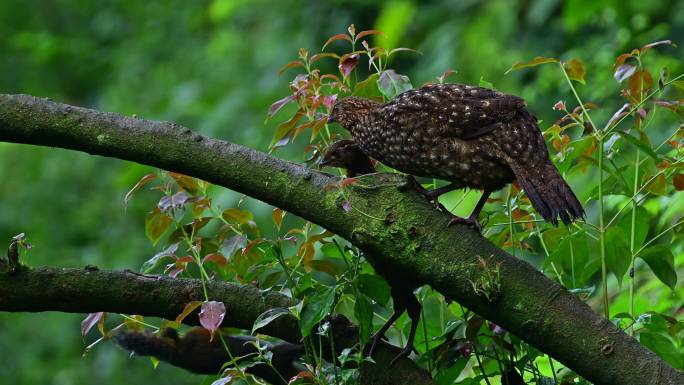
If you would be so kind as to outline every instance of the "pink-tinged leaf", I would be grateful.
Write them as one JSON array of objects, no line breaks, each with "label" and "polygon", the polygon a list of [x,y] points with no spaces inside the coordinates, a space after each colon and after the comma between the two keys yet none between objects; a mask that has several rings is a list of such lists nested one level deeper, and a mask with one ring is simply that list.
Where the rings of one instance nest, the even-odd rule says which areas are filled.
[{"label": "pink-tinged leaf", "polygon": [[185,318],[203,304],[203,302],[201,301],[192,301],[188,303],[187,303],[184,308],[182,312],[176,317],[175,322],[179,324],[181,324]]},{"label": "pink-tinged leaf", "polygon": [[220,246],[221,252],[224,256],[232,257],[234,253],[238,250],[245,248],[249,240],[245,236],[240,234],[236,234],[231,237],[224,240]]},{"label": "pink-tinged leaf", "polygon": [[311,57],[310,62],[308,63],[313,64],[323,58],[332,58],[339,59],[339,55],[332,53],[320,53]]},{"label": "pink-tinged leaf", "polygon": [[180,191],[170,196],[165,196],[161,198],[157,206],[163,213],[168,213],[174,210],[178,210],[182,208],[188,201],[189,196],[183,191]]},{"label": "pink-tinged leaf", "polygon": [[151,173],[144,176],[129,190],[125,196],[124,201],[124,206],[126,207],[128,202],[129,202],[133,195],[133,194],[139,190],[148,183],[153,180],[157,178],[157,174]]},{"label": "pink-tinged leaf", "polygon": [[347,78],[353,70],[359,63],[359,54],[354,53],[352,54],[343,55],[340,60],[338,67],[344,78]]},{"label": "pink-tinged leaf", "polygon": [[241,374],[240,376],[238,372],[237,375],[228,374],[223,377],[218,379],[211,383],[211,385],[228,385],[232,384],[237,381],[241,378]]},{"label": "pink-tinged leaf", "polygon": [[280,109],[288,103],[295,100],[297,96],[293,95],[289,95],[273,103],[270,107],[268,111],[268,116],[269,118],[274,116]]},{"label": "pink-tinged leaf", "polygon": [[369,35],[377,35],[382,34],[384,33],[378,30],[366,30],[358,33],[355,38],[357,41],[362,38]]},{"label": "pink-tinged leaf", "polygon": [[338,95],[339,94],[333,94],[331,95],[326,95],[324,98],[323,103],[326,108],[331,111],[337,99]]},{"label": "pink-tinged leaf", "polygon": [[338,34],[329,38],[325,43],[322,48],[323,51],[330,43],[331,43],[338,40],[346,40],[352,43],[352,39],[349,35],[345,34]]},{"label": "pink-tinged leaf", "polygon": [[149,213],[147,215],[145,219],[145,231],[148,238],[149,238],[153,245],[156,245],[160,239],[173,222],[172,218],[168,215],[160,210],[159,207],[155,207],[155,209]]},{"label": "pink-tinged leaf", "polygon": [[576,59],[572,59],[567,62],[563,63],[563,66],[569,78],[585,85],[584,75],[585,77],[585,70],[583,64],[580,60]]},{"label": "pink-tinged leaf", "polygon": [[215,332],[220,326],[224,318],[226,310],[224,303],[215,301],[209,301],[202,303],[200,314],[199,315],[200,324],[211,333],[210,341],[212,341]]},{"label": "pink-tinged leaf", "polygon": [[227,264],[227,259],[222,254],[218,253],[210,253],[212,254],[208,254],[203,258],[202,263],[209,262],[213,262],[222,267],[225,267]]},{"label": "pink-tinged leaf", "polygon": [[627,79],[632,76],[635,72],[637,68],[636,66],[629,64],[622,64],[618,66],[614,72],[614,78],[619,82],[621,82]]},{"label": "pink-tinged leaf", "polygon": [[675,44],[670,40],[660,40],[662,41],[658,41],[651,43],[647,44],[642,47],[641,46],[640,53],[642,54],[651,48],[655,47],[659,45],[671,45],[676,48],[676,44]]},{"label": "pink-tinged leaf", "polygon": [[305,65],[299,60],[293,60],[282,67],[277,71],[278,75],[281,75],[286,71],[292,68],[301,67],[305,67]]},{"label": "pink-tinged leaf", "polygon": [[559,101],[553,105],[553,110],[560,111],[564,111],[566,108],[564,101]]},{"label": "pink-tinged leaf", "polygon": [[345,201],[342,206],[343,210],[346,212],[347,212],[351,211],[351,202],[347,201]]},{"label": "pink-tinged leaf", "polygon": [[164,258],[176,258],[175,254],[178,248],[179,243],[174,243],[164,250],[156,254],[150,259],[145,262],[142,267],[141,270],[144,274],[148,274],[156,268]]},{"label": "pink-tinged leaf", "polygon": [[628,110],[631,104],[625,103],[619,110],[615,112],[608,122],[607,125],[608,128],[612,127],[615,122],[621,118],[627,113],[626,110]]},{"label": "pink-tinged leaf", "polygon": [[536,66],[549,63],[558,63],[559,61],[558,59],[538,56],[530,61],[526,62],[518,62],[512,65],[513,66],[504,73],[507,74],[513,71],[524,68]]},{"label": "pink-tinged leaf", "polygon": [[[82,337],[85,337],[92,328],[94,326],[101,322],[103,322],[105,318],[105,312],[97,312],[88,314],[81,324],[81,331]],[[104,331],[102,328],[101,332],[104,336]]]}]

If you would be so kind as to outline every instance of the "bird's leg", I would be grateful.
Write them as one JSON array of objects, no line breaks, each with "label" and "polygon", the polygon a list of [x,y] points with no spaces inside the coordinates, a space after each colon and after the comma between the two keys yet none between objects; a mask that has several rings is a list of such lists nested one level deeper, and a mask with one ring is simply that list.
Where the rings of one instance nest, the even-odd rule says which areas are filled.
[{"label": "bird's leg", "polygon": [[459,188],[459,186],[454,183],[438,188],[431,190],[425,188],[410,174],[409,177],[418,192],[426,198],[429,202],[433,202],[438,210],[445,212],[450,212],[439,202],[438,197],[441,195]]},{"label": "bird's leg", "polygon": [[408,356],[414,349],[414,340],[420,316],[421,306],[414,294],[411,291],[410,298],[405,298],[406,304],[406,309],[411,320],[411,326],[409,334],[406,345],[392,361],[391,360],[390,366],[392,366],[399,360],[404,357]]},{"label": "bird's leg", "polygon": [[372,336],[370,342],[370,346],[367,351],[366,356],[372,357],[374,351],[376,347],[378,342],[382,339],[387,331],[398,318],[400,317],[404,310],[405,307],[397,306],[395,302],[395,307],[394,312],[384,325]]},{"label": "bird's leg", "polygon": [[481,231],[481,226],[478,220],[478,217],[492,191],[484,190],[482,195],[480,199],[477,203],[473,211],[469,217],[465,218],[456,216],[450,220],[446,227],[448,227],[454,224],[459,223],[468,225],[474,227],[478,232]]}]

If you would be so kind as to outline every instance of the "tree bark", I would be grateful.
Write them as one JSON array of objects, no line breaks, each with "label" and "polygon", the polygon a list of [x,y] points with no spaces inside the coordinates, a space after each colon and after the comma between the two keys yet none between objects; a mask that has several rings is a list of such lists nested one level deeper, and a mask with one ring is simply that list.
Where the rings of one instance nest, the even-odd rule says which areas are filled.
[{"label": "tree bark", "polygon": [[[362,177],[362,184],[346,187],[346,193],[326,187],[337,184],[338,179],[248,148],[202,136],[176,124],[137,119],[66,105],[22,95],[0,95],[0,140],[5,141],[65,148],[137,162],[193,176],[235,190],[283,209],[320,225],[350,241],[399,276],[411,278],[416,285],[428,284],[447,298],[458,302],[515,334],[596,384],[684,384],[684,373],[674,369],[555,282],[547,278],[533,267],[498,248],[476,232],[464,226],[445,227],[450,216],[438,211],[410,187],[410,182],[398,175],[378,174]],[[342,207],[345,200],[349,200],[353,209],[347,212]]]},{"label": "tree bark", "polygon": [[[0,258],[0,311],[17,312],[31,312],[54,311],[73,313],[91,313],[100,311],[158,317],[173,320],[182,312],[186,304],[192,301],[204,301],[204,295],[201,280],[142,275],[128,271],[100,270],[92,265],[83,269],[46,267],[30,269],[23,268],[18,273],[11,273],[4,268]],[[258,316],[265,311],[277,307],[288,307],[296,305],[296,301],[281,293],[261,290],[253,286],[214,281],[206,283],[209,299],[224,302],[227,314],[221,326],[250,330]],[[384,344],[378,346],[373,372],[380,375],[383,381],[361,381],[361,384],[398,384],[409,378],[415,385],[435,385],[428,373],[409,359],[402,359],[390,368],[389,364],[397,352]],[[345,317],[337,316],[329,319],[337,355],[344,349],[353,347],[358,341],[358,330]],[[282,316],[260,329],[258,333],[275,337],[296,344],[300,342],[301,336],[297,321],[292,317]],[[183,323],[199,326],[198,309],[184,318]],[[274,345],[273,353],[291,354],[285,345]],[[192,362],[174,362],[175,366],[192,367]],[[330,352],[330,346],[323,346],[323,352]],[[245,352],[235,352],[233,356],[242,356]],[[206,352],[204,361],[210,361]],[[225,355],[221,348],[216,352]],[[361,371],[368,371],[368,366]]]}]

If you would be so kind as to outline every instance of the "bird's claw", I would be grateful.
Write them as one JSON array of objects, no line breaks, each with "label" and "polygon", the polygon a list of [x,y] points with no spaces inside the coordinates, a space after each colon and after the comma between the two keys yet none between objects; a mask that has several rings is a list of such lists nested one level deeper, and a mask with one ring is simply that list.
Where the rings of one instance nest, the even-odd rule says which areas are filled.
[{"label": "bird's claw", "polygon": [[463,224],[473,228],[474,229],[479,232],[481,232],[481,225],[477,219],[472,217],[466,217],[468,218],[455,216],[448,222],[447,227],[449,227],[455,224]]},{"label": "bird's claw", "polygon": [[415,350],[413,346],[408,344],[405,348],[400,351],[390,363],[390,367],[394,366],[395,363],[401,359],[409,356],[411,352]]}]

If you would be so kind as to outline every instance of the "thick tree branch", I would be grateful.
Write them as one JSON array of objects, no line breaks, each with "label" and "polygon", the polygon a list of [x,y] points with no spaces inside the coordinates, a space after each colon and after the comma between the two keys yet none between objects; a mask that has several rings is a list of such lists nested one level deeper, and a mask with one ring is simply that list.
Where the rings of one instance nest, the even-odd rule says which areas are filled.
[{"label": "thick tree branch", "polygon": [[397,175],[378,174],[362,178],[363,186],[350,187],[347,195],[353,208],[349,213],[342,209],[344,194],[324,187],[336,183],[336,179],[294,164],[233,144],[204,137],[178,125],[130,118],[51,102],[28,96],[0,95],[0,140],[4,141],[66,148],[133,161],[187,174],[233,189],[312,221],[346,238],[390,269],[391,273],[412,280],[417,284],[428,284],[450,299],[455,300],[505,328],[597,384],[684,384],[684,373],[675,370],[608,321],[595,314],[590,308],[558,284],[548,279],[534,268],[499,249],[475,232],[463,226],[446,227],[448,216],[436,210],[408,187],[405,179]]},{"label": "thick tree branch", "polygon": [[[181,313],[188,302],[205,300],[201,281],[196,279],[171,278],[164,276],[148,276],[126,271],[100,270],[93,266],[83,269],[46,267],[22,270],[16,273],[0,272],[0,311],[21,312],[56,311],[74,313],[108,312],[159,317],[173,320]],[[258,316],[265,311],[277,307],[289,307],[297,304],[293,299],[278,292],[262,291],[254,286],[212,281],[207,283],[207,291],[210,299],[223,302],[226,308],[226,315],[222,326],[250,330]],[[382,344],[376,356],[377,367],[373,369],[376,374],[381,373],[386,382],[360,382],[364,384],[398,384],[408,377],[417,385],[435,385],[428,374],[407,358],[390,368],[389,363],[397,352]],[[330,320],[336,349],[339,355],[344,348],[352,348],[358,341],[358,330],[345,317],[337,316]],[[258,331],[264,334],[297,344],[301,338],[296,319],[284,316],[273,321]],[[198,309],[185,318],[183,322],[190,325],[199,325]],[[192,369],[194,364],[186,361],[189,355],[170,362],[176,365]],[[205,362],[211,357],[222,363],[223,354],[217,357],[205,351]],[[216,345],[215,352],[222,353],[223,345]],[[279,348],[291,354],[288,345],[283,345]],[[329,347],[324,347],[323,352],[330,352]]]}]

